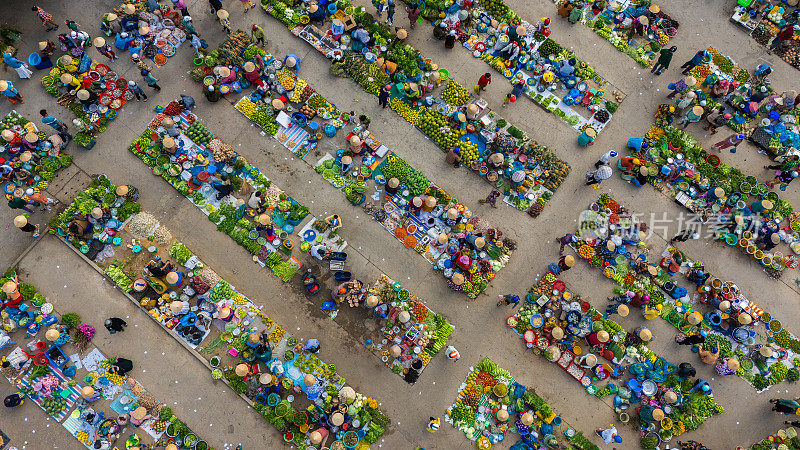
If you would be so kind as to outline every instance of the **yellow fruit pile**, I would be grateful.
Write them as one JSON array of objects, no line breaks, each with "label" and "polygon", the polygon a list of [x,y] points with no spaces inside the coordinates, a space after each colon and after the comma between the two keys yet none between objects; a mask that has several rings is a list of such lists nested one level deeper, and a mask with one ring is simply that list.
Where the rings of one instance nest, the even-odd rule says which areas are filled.
[{"label": "yellow fruit pile", "polygon": [[285,334],[285,330],[281,327],[277,326],[274,331],[269,334],[268,339],[273,342],[277,342],[281,341],[281,340]]},{"label": "yellow fruit pile", "polygon": [[236,103],[235,108],[241,112],[248,117],[252,116],[256,109],[255,104],[247,98],[243,98],[238,102]]},{"label": "yellow fruit pile", "polygon": [[298,79],[294,86],[293,95],[290,102],[296,103],[300,103],[300,99],[303,95],[306,86],[308,85],[306,81],[302,79]]},{"label": "yellow fruit pile", "polygon": [[418,126],[420,119],[420,115],[416,110],[412,108],[405,102],[399,98],[394,98],[389,101],[389,107],[393,110],[403,118],[413,125]]},{"label": "yellow fruit pile", "polygon": [[474,161],[478,159],[479,155],[477,148],[474,144],[468,141],[462,141],[457,144],[461,148],[462,164],[466,165],[470,165]]}]

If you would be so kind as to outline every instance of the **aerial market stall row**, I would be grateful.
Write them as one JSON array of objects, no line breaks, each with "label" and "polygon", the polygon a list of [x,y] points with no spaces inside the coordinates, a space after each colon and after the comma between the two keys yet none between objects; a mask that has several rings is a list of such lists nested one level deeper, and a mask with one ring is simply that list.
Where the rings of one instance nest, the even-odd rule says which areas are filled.
[{"label": "aerial market stall row", "polygon": [[[97,330],[75,313],[58,313],[50,299],[39,293],[33,285],[23,282],[15,270],[9,270],[0,279],[3,289],[2,300],[5,305],[0,336],[0,348],[4,348],[2,374],[30,400],[66,429],[86,448],[95,449],[97,445],[134,445],[152,443],[162,446],[175,443],[179,448],[209,449],[208,443],[200,438],[163,403],[132,377],[115,373],[109,369],[116,364],[116,359],[107,357],[91,342]],[[27,350],[16,344],[27,340]]]},{"label": "aerial market stall row", "polygon": [[[669,247],[661,254],[654,255],[636,245],[634,235],[623,231],[640,227],[630,212],[622,212],[623,207],[605,193],[582,214],[577,235],[581,239],[573,245],[577,255],[592,267],[603,270],[603,275],[616,283],[615,294],[618,298],[633,292],[646,306],[643,312],[646,318],[661,317],[686,336],[706,333],[704,350],[718,349],[720,358],[735,358],[739,367],[733,371],[759,391],[783,381],[797,381],[800,376],[794,356],[800,346],[800,341],[757,303],[747,298],[735,282],[722,280],[713,276],[700,261],[693,261],[674,247]],[[621,230],[622,244],[609,245],[603,233],[609,230]],[[689,283],[687,288],[679,284],[675,277],[679,273],[683,274]]]},{"label": "aerial market stall row", "polygon": [[584,61],[578,59],[574,53],[564,48],[550,37],[549,20],[545,18],[534,24],[529,23],[516,14],[502,0],[484,0],[479,2],[460,4],[447,2],[425,2],[422,15],[430,20],[434,28],[434,37],[444,39],[447,34],[454,33],[456,38],[475,58],[479,58],[514,84],[524,83],[524,94],[544,109],[558,117],[577,131],[584,132],[590,129],[594,136],[606,127],[625,95]]},{"label": "aerial market stall row", "polygon": [[[116,205],[126,203],[124,187],[130,191],[131,186],[116,186],[101,176],[94,180],[58,218],[53,230],[80,252],[90,246],[94,254],[83,254],[110,278],[114,283],[175,338],[186,343],[208,366],[214,379],[223,379],[284,435],[284,440],[303,448],[327,441],[341,441],[353,447],[363,439],[369,444],[376,442],[384,432],[388,419],[380,411],[375,400],[355,392],[332,364],[326,364],[316,356],[320,344],[313,339],[303,343],[278,325],[251,300],[220,277],[176,238],[150,214],[141,211],[122,218]],[[111,200],[107,206],[93,206],[87,214],[87,203],[94,205]]]}]

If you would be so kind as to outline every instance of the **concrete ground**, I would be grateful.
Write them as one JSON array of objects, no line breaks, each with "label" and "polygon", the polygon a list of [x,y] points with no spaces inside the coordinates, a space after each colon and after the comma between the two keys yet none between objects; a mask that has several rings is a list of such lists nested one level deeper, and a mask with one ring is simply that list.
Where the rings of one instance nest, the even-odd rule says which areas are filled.
[{"label": "concrete ground", "polygon": [[[388,448],[473,448],[461,433],[446,425],[433,436],[423,430],[428,416],[441,416],[454,399],[469,367],[488,355],[524,384],[535,388],[567,422],[586,434],[615,420],[609,404],[586,397],[579,385],[554,365],[525,352],[521,341],[503,323],[509,312],[495,309],[494,298],[499,294],[524,292],[558,253],[552,239],[574,229],[578,213],[601,193],[610,191],[619,202],[647,217],[674,219],[662,235],[669,237],[678,230],[679,206],[649,187],[638,189],[616,178],[604,182],[599,190],[583,187],[583,173],[609,148],[623,153],[626,139],[645,133],[657,105],[663,102],[667,83],[679,79],[679,66],[699,49],[712,45],[749,70],[767,60],[776,69],[771,79],[777,91],[796,88],[798,71],[772,55],[728,21],[733,6],[730,2],[693,0],[661,3],[662,8],[681,23],[672,70],[657,78],[582,25],[573,26],[556,16],[553,3],[508,0],[510,6],[529,21],[550,15],[554,39],[573,50],[628,96],[594,146],[584,150],[576,145],[577,135],[565,124],[523,98],[500,113],[572,165],[573,172],[537,220],[505,206],[494,209],[477,204],[490,189],[474,175],[445,166],[442,152],[393,112],[377,108],[376,100],[349,80],[329,77],[327,60],[288,33],[281,24],[257,9],[243,14],[237,0],[225,0],[234,28],[248,29],[254,21],[265,27],[269,51],[280,56],[291,51],[303,57],[301,76],[341,109],[370,115],[371,129],[394,151],[518,242],[518,249],[483,296],[474,301],[451,292],[423,259],[409,252],[365,215],[272,139],[266,138],[227,102],[207,103],[188,75],[191,51],[183,47],[166,65],[153,71],[164,90],[146,103],[128,103],[91,152],[69,147],[76,163],[54,182],[50,193],[65,202],[88,182],[90,174],[105,173],[116,183],[131,183],[140,187],[142,208],[155,214],[184,243],[244,293],[260,302],[276,321],[300,336],[322,339],[321,358],[337,365],[357,390],[378,399],[393,421],[382,445]],[[382,272],[399,281],[457,326],[450,342],[461,351],[460,362],[435,358],[415,386],[406,385],[363,348],[357,321],[332,321],[319,312],[320,297],[311,300],[253,265],[249,254],[214,229],[201,213],[127,151],[127,145],[144,129],[156,104],[167,102],[185,91],[199,100],[196,113],[206,126],[265,172],[277,184],[318,215],[336,211],[344,220],[342,235],[350,244],[348,266],[368,281]],[[101,350],[130,357],[143,372],[137,377],[160,398],[177,400],[181,417],[192,416],[193,424],[217,448],[241,441],[247,448],[276,447],[277,434],[221,385],[211,384],[204,368],[80,261],[76,254],[47,235],[19,263],[25,274],[60,310],[83,307],[89,298],[94,311],[83,313],[98,325],[113,311],[130,311],[129,337],[137,333],[137,347],[103,336]],[[793,395],[797,389],[785,383],[760,396],[740,378],[714,379],[715,399],[727,410],[685,437],[700,440],[711,448],[732,448],[759,440],[782,426],[783,417],[769,411],[767,398]],[[692,257],[703,260],[717,277],[737,281],[743,292],[780,318],[786,328],[798,334],[796,271],[787,273],[780,281],[771,280],[748,258],[713,241],[690,241],[681,247]],[[64,430],[47,430],[44,413],[27,404],[21,412],[3,416],[1,428],[19,448],[77,448]],[[410,33],[409,42],[467,86],[489,67],[459,48],[447,52],[432,36],[429,24],[422,24]],[[60,22],[69,16],[96,36],[101,15],[116,5],[115,1],[48,1],[38,2]],[[3,77],[13,80],[27,101],[15,109],[35,121],[42,106],[65,122],[71,117],[40,86],[41,73],[26,82],[7,67]],[[25,32],[19,46],[26,56],[46,34],[26,1],[0,3],[0,16]],[[564,276],[573,290],[602,306],[613,285],[580,263]],[[648,323],[656,337],[654,350],[675,362],[697,360],[688,350],[671,343],[674,330],[659,321]],[[0,267],[10,265],[34,241],[13,228],[0,228]],[[203,0],[187,1],[197,29],[213,48],[224,38]],[[747,145],[734,155],[726,153],[720,158],[764,180],[772,175],[761,168],[769,160]],[[498,111],[510,85],[498,76],[484,97]],[[141,81],[129,60],[122,59],[112,65],[124,77]],[[632,428],[622,428],[623,448],[635,448],[638,438]],[[666,242],[654,235],[648,242],[660,254]],[[781,196],[799,205],[796,185]],[[9,226],[14,214],[2,207],[0,220]],[[398,8],[394,26],[408,25],[402,9]],[[643,319],[629,316],[622,324],[634,329]],[[701,367],[698,375],[712,379],[711,368]],[[703,130],[695,124],[688,131],[701,138]],[[34,221],[44,224],[47,218],[37,212]],[[176,386],[175,368],[182,371]],[[0,115],[11,108],[3,104]]]}]

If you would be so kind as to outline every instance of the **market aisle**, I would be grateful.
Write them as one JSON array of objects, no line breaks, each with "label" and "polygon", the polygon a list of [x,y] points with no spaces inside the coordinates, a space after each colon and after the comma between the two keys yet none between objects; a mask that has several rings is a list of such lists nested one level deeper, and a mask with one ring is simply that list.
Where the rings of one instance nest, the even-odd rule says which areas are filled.
[{"label": "market aisle", "polygon": [[[236,445],[240,443],[246,448],[260,448],[266,441],[281,440],[280,434],[271,427],[227,386],[211,379],[209,370],[148,316],[121,294],[119,290],[86,264],[70,249],[53,236],[48,236],[20,261],[19,268],[23,280],[33,284],[51,302],[59,313],[79,312],[84,322],[96,327],[97,333],[92,343],[107,356],[122,356],[133,361],[134,369],[130,374],[144,385],[146,389],[164,402],[199,435],[217,448],[225,448],[226,444]],[[51,433],[30,433],[43,427],[33,420],[28,423],[14,421],[7,426],[4,419],[4,431],[19,430],[20,437],[12,436],[16,441],[30,440],[32,448],[47,448],[45,440]],[[129,325],[122,334],[110,335],[103,325],[104,320],[111,316],[122,317]],[[76,442],[70,437],[73,443],[63,448],[75,448]]]}]

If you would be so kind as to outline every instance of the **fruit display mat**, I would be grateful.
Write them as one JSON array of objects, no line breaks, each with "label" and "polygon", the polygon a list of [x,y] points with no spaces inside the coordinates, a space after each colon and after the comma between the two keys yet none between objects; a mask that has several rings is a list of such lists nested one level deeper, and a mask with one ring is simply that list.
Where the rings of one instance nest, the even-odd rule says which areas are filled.
[{"label": "fruit display mat", "polygon": [[[66,406],[60,413],[50,416],[59,423],[65,418],[76,402],[80,397],[79,386],[67,386],[70,396],[65,398],[66,402]],[[48,365],[51,371],[50,374],[56,377],[61,383],[66,383],[70,380],[58,368],[48,361]],[[20,383],[25,386],[32,388],[34,383],[30,376],[31,372],[28,372],[20,379]],[[46,411],[42,403],[45,398],[32,398],[28,395],[27,399],[34,402],[36,404],[46,412]],[[28,364],[32,364],[31,360]]]}]

